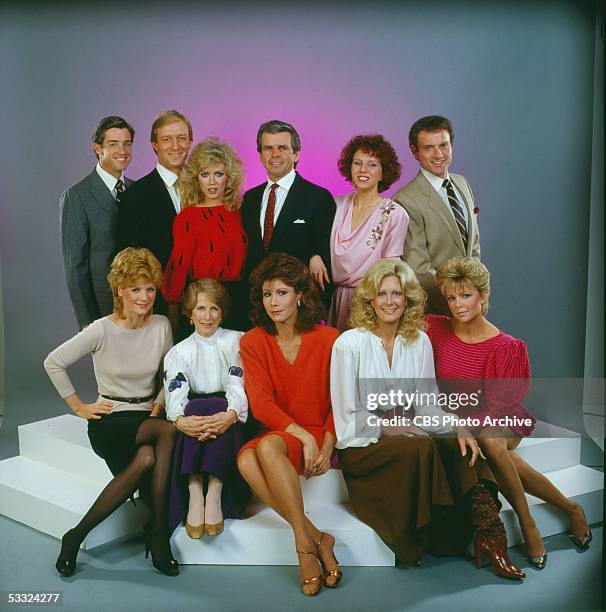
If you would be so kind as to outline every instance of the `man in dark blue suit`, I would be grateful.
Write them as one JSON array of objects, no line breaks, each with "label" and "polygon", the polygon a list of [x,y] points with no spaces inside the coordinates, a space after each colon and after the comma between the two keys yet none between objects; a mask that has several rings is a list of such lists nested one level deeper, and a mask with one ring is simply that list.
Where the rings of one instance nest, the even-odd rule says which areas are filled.
[{"label": "man in dark blue suit", "polygon": [[60,226],[63,263],[68,289],[78,324],[82,329],[95,320],[113,312],[113,296],[107,280],[116,245],[116,224],[118,213],[118,202],[132,182],[124,173],[130,162],[135,131],[123,118],[115,116],[104,117],[97,125],[91,141],[98,163],[91,173],[63,193],[60,200]]},{"label": "man in dark blue suit", "polygon": [[[179,194],[177,181],[189,151],[193,137],[191,125],[188,119],[176,110],[171,110],[160,113],[153,123],[151,131],[151,144],[159,159],[155,167],[151,172],[134,183],[121,199],[118,218],[117,243],[118,251],[128,246],[148,248],[157,258],[164,269],[170,257],[173,242],[172,237],[173,220],[180,210]],[[167,306],[158,291],[153,311],[162,314],[167,314]]]},{"label": "man in dark blue suit", "polygon": [[297,257],[306,264],[322,292],[325,303],[330,304],[330,236],[335,210],[335,202],[329,191],[302,178],[295,170],[301,148],[300,136],[293,126],[283,121],[273,120],[260,125],[257,135],[257,147],[261,161],[267,172],[268,180],[244,193],[242,210],[242,221],[248,237],[247,276],[271,252],[284,252]]}]

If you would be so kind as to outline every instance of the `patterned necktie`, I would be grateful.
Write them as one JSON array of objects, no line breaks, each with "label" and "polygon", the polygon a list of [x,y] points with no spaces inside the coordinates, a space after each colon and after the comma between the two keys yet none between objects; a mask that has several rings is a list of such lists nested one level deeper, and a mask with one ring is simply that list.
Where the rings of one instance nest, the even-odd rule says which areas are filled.
[{"label": "patterned necktie", "polygon": [[274,219],[276,200],[276,190],[278,186],[277,182],[271,185],[267,206],[265,213],[263,231],[263,242],[264,250],[267,251],[270,243],[274,227]]},{"label": "patterned necktie", "polygon": [[463,210],[456,196],[451,182],[449,178],[445,178],[442,185],[446,190],[449,203],[462,239],[465,250],[467,250],[468,236],[467,227]]},{"label": "patterned necktie", "polygon": [[124,184],[122,180],[118,178],[115,186],[116,194],[116,201],[119,202],[121,194],[124,192]]}]

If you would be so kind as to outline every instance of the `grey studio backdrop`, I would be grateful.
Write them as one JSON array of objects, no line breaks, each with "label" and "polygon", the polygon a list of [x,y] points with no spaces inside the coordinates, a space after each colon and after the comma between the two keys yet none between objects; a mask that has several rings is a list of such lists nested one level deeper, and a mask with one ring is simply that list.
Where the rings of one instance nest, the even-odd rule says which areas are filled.
[{"label": "grey studio backdrop", "polygon": [[[602,124],[603,83],[594,70],[602,48],[596,36],[596,5],[592,2],[543,2],[374,3],[234,4],[226,10],[215,4],[107,4],[85,9],[70,3],[52,7],[23,3],[1,8],[0,36],[3,125],[1,248],[5,351],[5,421],[0,434],[3,457],[17,454],[16,425],[66,412],[41,367],[47,352],[77,331],[60,263],[58,200],[62,191],[91,171],[95,162],[89,144],[98,117],[121,114],[138,129],[129,176],[139,179],[154,163],[148,136],[152,118],[161,110],[176,107],[193,119],[196,140],[215,133],[236,144],[246,160],[249,188],[262,177],[254,160],[254,134],[259,121],[277,115],[286,119],[311,113],[301,164],[306,176],[342,194],[348,187],[336,177],[336,155],[346,140],[357,132],[381,131],[394,143],[405,166],[400,187],[417,171],[405,140],[411,122],[423,114],[442,113],[454,119],[456,133],[454,171],[469,177],[479,206],[483,259],[494,276],[490,319],[504,330],[527,341],[535,377],[582,377],[590,361],[593,376],[603,376],[603,285],[599,285],[603,238],[599,226],[603,197],[603,135],[593,127]],[[89,360],[71,370],[83,398],[90,401],[96,394]],[[237,116],[220,115],[226,100],[237,100]],[[250,88],[250,74],[270,93],[265,98]],[[300,60],[312,39],[316,62]],[[327,67],[326,58],[339,56],[339,64]],[[334,118],[347,116],[346,128]],[[593,282],[587,285],[590,260]]]}]

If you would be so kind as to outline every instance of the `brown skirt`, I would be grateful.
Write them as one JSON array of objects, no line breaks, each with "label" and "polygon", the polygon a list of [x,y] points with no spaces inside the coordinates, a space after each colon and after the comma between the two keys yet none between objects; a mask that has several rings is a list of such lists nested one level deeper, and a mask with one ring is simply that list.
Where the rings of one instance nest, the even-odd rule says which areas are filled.
[{"label": "brown skirt", "polygon": [[473,536],[473,526],[465,496],[481,479],[495,482],[492,473],[484,461],[476,468],[468,468],[469,456],[462,458],[456,438],[385,437],[367,447],[339,450],[339,459],[353,508],[357,516],[374,530],[395,554],[403,565],[409,565],[421,558],[425,550],[437,555],[451,555],[463,553]]}]

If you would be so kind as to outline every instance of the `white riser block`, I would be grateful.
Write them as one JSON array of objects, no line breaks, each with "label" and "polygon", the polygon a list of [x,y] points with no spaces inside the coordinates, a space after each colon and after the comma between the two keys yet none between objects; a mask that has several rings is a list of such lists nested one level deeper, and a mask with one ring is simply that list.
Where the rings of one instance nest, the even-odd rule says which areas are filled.
[{"label": "white riser block", "polygon": [[516,450],[519,455],[534,468],[542,473],[554,471],[573,466],[579,464],[581,452],[581,437],[564,437],[562,438],[526,438],[521,441]]},{"label": "white riser block", "polygon": [[[582,506],[590,524],[603,521],[603,472],[581,465],[571,467],[544,474],[565,496],[574,500]],[[527,495],[530,510],[539,530],[543,537],[568,532],[570,528],[567,516],[558,510],[531,495]],[[523,539],[516,514],[506,500],[500,495],[502,505],[501,518],[506,526],[509,547],[523,543]]]},{"label": "white riser block", "polygon": [[20,455],[81,477],[98,482],[103,485],[111,480],[112,475],[104,460],[97,456],[91,448],[87,434],[87,421],[73,415],[66,414],[46,420],[18,426]]},{"label": "white riser block", "polygon": [[[60,539],[64,532],[76,525],[92,504],[103,488],[98,483],[81,478],[23,457],[14,457],[0,462],[0,513],[5,516]],[[143,503],[138,500],[136,508],[130,501],[124,504],[90,533],[83,544],[82,548],[91,548],[137,532],[147,519],[148,512]]]},{"label": "white riser block", "polygon": [[[205,536],[199,540],[190,539],[183,527],[178,528],[173,536],[173,553],[180,563],[192,564],[247,565],[298,565],[298,560],[295,552],[293,534],[288,524],[269,508],[263,508],[249,518],[241,520],[225,520],[225,532],[215,537]],[[329,504],[318,504],[308,509],[307,514],[317,527],[333,534],[336,539],[335,553],[341,566],[395,566],[395,557],[374,532],[355,517],[348,506]]]},{"label": "white riser block", "polygon": [[326,473],[320,476],[311,478],[307,480],[301,477],[300,480],[301,488],[305,504],[349,504],[349,497],[343,475],[341,469],[329,469]]}]

